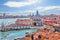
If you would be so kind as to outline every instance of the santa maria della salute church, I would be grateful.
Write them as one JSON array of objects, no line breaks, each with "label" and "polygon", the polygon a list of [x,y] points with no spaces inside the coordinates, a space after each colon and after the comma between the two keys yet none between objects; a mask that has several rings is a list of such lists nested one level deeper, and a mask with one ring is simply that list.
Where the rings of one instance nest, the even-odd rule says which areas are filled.
[{"label": "santa maria della salute church", "polygon": [[38,11],[36,11],[36,14],[31,17],[32,21],[32,26],[36,26],[39,27],[43,26],[43,21],[42,23],[41,17]]}]

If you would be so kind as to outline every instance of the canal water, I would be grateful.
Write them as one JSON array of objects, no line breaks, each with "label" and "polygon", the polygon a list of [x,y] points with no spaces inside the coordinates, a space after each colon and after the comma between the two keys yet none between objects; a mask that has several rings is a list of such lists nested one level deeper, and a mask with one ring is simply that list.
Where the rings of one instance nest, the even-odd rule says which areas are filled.
[{"label": "canal water", "polygon": [[13,40],[17,38],[20,38],[25,37],[26,33],[27,32],[32,33],[37,31],[37,29],[28,29],[24,30],[16,30],[4,32],[0,32],[0,40]]},{"label": "canal water", "polygon": [[[27,32],[32,33],[36,31],[38,29],[27,29],[25,30],[16,30],[4,32],[0,32],[0,40],[13,40],[17,38],[21,38],[25,36],[26,34],[25,33]],[[3,22],[5,26],[6,25],[13,24],[15,23],[17,19],[23,19],[21,20],[28,19],[30,18],[12,18],[10,19],[0,19],[0,28]]]}]

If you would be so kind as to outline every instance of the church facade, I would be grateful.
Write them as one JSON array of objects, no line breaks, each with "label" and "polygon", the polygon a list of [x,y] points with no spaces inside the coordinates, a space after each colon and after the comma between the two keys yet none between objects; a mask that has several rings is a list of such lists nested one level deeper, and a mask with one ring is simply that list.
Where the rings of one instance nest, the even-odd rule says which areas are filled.
[{"label": "church facade", "polygon": [[43,21],[42,23],[41,17],[38,11],[37,11],[35,15],[31,17],[32,21],[32,26],[36,26],[39,27],[43,26]]}]

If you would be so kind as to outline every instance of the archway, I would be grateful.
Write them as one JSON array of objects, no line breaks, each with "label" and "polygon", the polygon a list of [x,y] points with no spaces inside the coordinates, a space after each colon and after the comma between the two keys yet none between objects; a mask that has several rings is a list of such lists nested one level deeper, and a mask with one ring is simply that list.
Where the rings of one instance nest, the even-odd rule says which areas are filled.
[{"label": "archway", "polygon": [[33,26],[36,26],[36,22],[33,22]]}]

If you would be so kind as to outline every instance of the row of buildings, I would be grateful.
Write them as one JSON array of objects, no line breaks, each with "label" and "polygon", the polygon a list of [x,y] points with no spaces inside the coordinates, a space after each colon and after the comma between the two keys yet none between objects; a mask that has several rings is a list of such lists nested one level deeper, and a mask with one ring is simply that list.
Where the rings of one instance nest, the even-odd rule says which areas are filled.
[{"label": "row of buildings", "polygon": [[[0,15],[0,19],[3,18],[27,18],[31,17],[35,15],[35,12],[34,14],[24,15],[11,15],[10,13],[10,15],[7,13],[1,13]],[[36,16],[44,17],[49,18],[47,17],[51,18],[60,17],[60,15],[51,14],[49,15],[38,15]]]},{"label": "row of buildings", "polygon": [[7,15],[6,13],[2,13],[0,16],[0,19],[4,19],[11,18],[27,18],[31,16],[27,15],[29,16],[17,15],[8,15],[10,14]]},{"label": "row of buildings", "polygon": [[[47,16],[45,15],[45,16],[41,16],[37,10],[35,15],[29,17],[29,19],[25,19],[26,20],[18,19],[16,21],[14,24],[9,24],[9,25],[2,26],[2,30],[11,30],[11,29],[25,29],[25,28],[30,28],[30,27],[43,27],[44,25],[47,25],[48,26],[48,28],[52,26],[52,28],[55,28],[56,30],[59,30],[60,27],[60,17],[54,15],[51,15],[51,17],[50,16]],[[5,15],[5,14],[4,14]],[[51,29],[51,28],[50,29]]]},{"label": "row of buildings", "polygon": [[36,15],[32,16],[28,19],[22,20],[24,19],[17,19],[15,23],[13,24],[6,25],[1,28],[4,30],[8,30],[15,29],[19,29],[23,28],[23,29],[27,28],[34,27],[34,26],[39,27],[43,26],[42,20],[41,20],[40,15],[37,10]]}]

